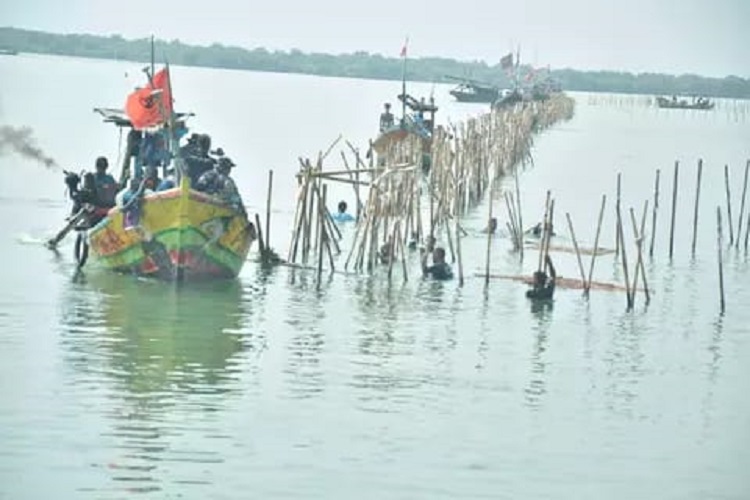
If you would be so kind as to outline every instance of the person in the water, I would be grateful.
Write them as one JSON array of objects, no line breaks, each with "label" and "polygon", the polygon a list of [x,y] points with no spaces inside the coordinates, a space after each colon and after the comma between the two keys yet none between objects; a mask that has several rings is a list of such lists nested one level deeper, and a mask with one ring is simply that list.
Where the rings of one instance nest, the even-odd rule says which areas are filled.
[{"label": "person in the water", "polygon": [[346,202],[342,200],[338,204],[338,212],[331,217],[337,222],[347,222],[355,220],[353,216],[346,211],[348,206]]},{"label": "person in the water", "polygon": [[556,277],[556,271],[548,254],[545,260],[545,268],[549,268],[550,273],[549,277],[545,271],[536,271],[534,274],[532,288],[526,291],[526,297],[533,300],[551,300],[554,294]]},{"label": "person in the water", "polygon": [[484,233],[489,233],[494,235],[497,229],[497,218],[493,217],[489,220],[488,226],[481,231]]},{"label": "person in the water", "polygon": [[445,250],[441,247],[436,247],[432,252],[432,258],[433,262],[431,266],[427,266],[427,260],[428,252],[424,251],[422,258],[422,264],[423,276],[429,276],[436,280],[450,280],[453,276],[452,270],[449,264],[445,262]]},{"label": "person in the water", "polygon": [[[536,237],[541,237],[543,233],[542,229],[543,225],[542,223],[537,223],[537,224],[528,230],[526,231]],[[550,236],[555,236],[556,234],[554,231],[553,226],[550,222],[549,225]]]}]

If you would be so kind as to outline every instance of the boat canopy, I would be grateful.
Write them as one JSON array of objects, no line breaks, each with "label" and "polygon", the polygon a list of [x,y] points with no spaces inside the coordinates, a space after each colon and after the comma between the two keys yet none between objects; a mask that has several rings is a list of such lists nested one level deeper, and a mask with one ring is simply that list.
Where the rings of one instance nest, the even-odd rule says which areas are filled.
[{"label": "boat canopy", "polygon": [[[117,108],[94,108],[94,112],[98,113],[104,118],[104,122],[114,123],[117,127],[132,127],[132,124],[125,111]],[[187,113],[182,113],[176,112],[174,117],[176,121],[183,121],[190,117],[195,116],[195,114],[191,112]]]}]

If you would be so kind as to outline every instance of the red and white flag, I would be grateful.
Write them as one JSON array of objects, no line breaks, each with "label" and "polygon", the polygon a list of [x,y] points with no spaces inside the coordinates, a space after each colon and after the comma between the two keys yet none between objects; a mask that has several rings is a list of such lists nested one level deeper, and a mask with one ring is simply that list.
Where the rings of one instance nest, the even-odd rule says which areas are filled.
[{"label": "red and white flag", "polygon": [[400,52],[400,57],[404,58],[407,56],[408,38],[407,36]]}]

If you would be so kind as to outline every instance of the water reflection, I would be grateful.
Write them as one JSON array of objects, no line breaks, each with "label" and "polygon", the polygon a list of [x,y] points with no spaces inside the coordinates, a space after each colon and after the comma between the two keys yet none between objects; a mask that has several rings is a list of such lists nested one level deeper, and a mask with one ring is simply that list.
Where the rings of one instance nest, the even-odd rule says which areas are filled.
[{"label": "water reflection", "polygon": [[254,347],[255,338],[242,332],[250,301],[242,295],[250,293],[237,280],[178,288],[168,284],[137,280],[131,277],[93,273],[79,276],[66,290],[61,313],[62,342],[68,364],[74,372],[74,385],[80,389],[104,392],[106,407],[94,409],[108,422],[109,429],[101,434],[100,440],[112,441],[116,453],[104,464],[95,464],[106,468],[118,488],[133,492],[161,491],[165,472],[162,463],[175,461],[205,464],[222,462],[221,456],[211,445],[205,450],[195,443],[187,451],[176,444],[184,433],[190,434],[196,431],[194,424],[183,424],[185,420],[199,420],[213,440],[221,437],[220,433],[212,430],[213,415],[227,404],[226,395],[239,392],[237,381],[240,374],[239,354]]},{"label": "water reflection", "polygon": [[529,382],[525,392],[527,405],[533,409],[537,409],[541,405],[541,401],[546,392],[546,361],[545,356],[550,328],[552,323],[554,304],[554,300],[530,300],[530,308],[532,319],[534,323],[532,327],[535,337],[531,359],[531,370]]},{"label": "water reflection", "polygon": [[[324,305],[332,283],[326,278],[318,286],[316,273],[301,270],[296,278],[292,278],[294,282],[289,288],[289,298],[286,310],[286,323],[292,328],[288,344],[287,367],[284,371],[289,381],[289,389],[288,393],[289,397],[304,399],[313,397],[322,393],[325,387],[323,376],[325,371],[321,363],[321,355],[325,346],[325,332],[320,323],[325,319]],[[297,272],[292,270],[292,277]]]}]

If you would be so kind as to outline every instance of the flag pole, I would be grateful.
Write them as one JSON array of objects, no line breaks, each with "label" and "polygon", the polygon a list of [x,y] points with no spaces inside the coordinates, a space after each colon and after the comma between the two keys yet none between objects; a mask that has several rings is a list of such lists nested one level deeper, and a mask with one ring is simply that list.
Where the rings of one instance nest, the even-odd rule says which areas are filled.
[{"label": "flag pole", "polygon": [[401,122],[403,126],[405,124],[406,106],[406,66],[408,41],[408,37],[407,35],[404,46],[402,50],[402,56],[403,60],[402,69],[402,118]]},{"label": "flag pole", "polygon": [[151,75],[153,76],[155,72],[155,53],[154,40],[154,36],[152,33],[151,40],[151,46],[150,63]]},{"label": "flag pole", "polygon": [[[183,180],[187,181],[187,173],[185,170],[185,166],[180,154],[179,145],[175,128],[176,126],[175,114],[173,102],[170,102],[168,119],[169,139],[170,147],[172,156],[175,162],[176,183],[182,184]],[[169,62],[165,60],[165,64],[167,75],[167,86],[170,100],[173,101],[171,77],[171,72]],[[161,113],[164,117],[164,112],[163,93],[159,100],[161,108]]]}]

